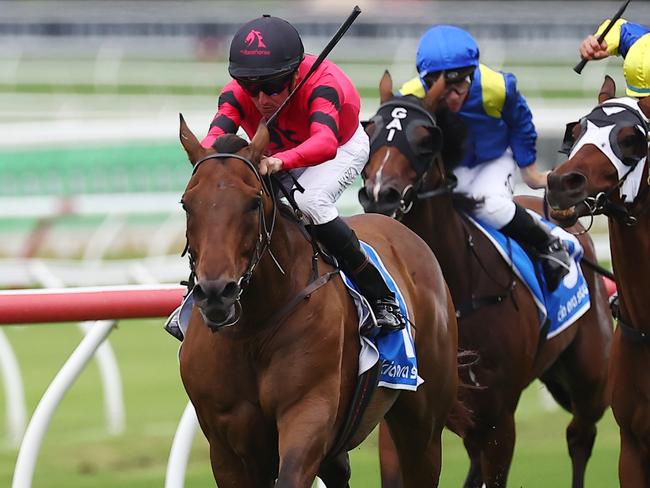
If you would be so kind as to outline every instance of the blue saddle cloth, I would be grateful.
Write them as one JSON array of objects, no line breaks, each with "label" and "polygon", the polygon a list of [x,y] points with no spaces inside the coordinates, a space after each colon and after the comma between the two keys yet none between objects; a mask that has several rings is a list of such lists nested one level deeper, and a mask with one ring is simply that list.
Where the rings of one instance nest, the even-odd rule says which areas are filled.
[{"label": "blue saddle cloth", "polygon": [[[418,374],[417,361],[408,310],[403,296],[375,249],[365,242],[360,243],[372,262],[381,273],[388,287],[395,293],[401,312],[407,321],[407,325],[404,329],[379,336],[372,341],[362,335],[362,349],[359,366],[360,375],[378,360],[382,361],[378,385],[389,388],[415,391],[424,380]],[[359,294],[356,285],[342,272],[340,273],[355,302],[359,313],[360,325],[366,322],[369,314],[367,301]]]},{"label": "blue saddle cloth", "polygon": [[534,263],[518,243],[492,227],[468,216],[469,220],[488,237],[508,264],[513,266],[514,271],[530,290],[539,311],[541,325],[545,325],[547,318],[550,322],[547,333],[547,339],[555,336],[570,326],[590,309],[590,298],[587,284],[580,267],[579,262],[583,255],[583,249],[576,237],[542,218],[528,209],[533,218],[540,219],[551,229],[553,234],[561,238],[565,243],[572,258],[570,271],[564,278],[556,290],[552,292],[548,290],[539,261]]}]

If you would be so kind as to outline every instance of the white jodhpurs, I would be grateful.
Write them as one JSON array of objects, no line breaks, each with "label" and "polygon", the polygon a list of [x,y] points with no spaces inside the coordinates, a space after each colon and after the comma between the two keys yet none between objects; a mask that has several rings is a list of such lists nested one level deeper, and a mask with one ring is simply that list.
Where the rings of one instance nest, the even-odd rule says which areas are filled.
[{"label": "white jodhpurs", "polygon": [[339,147],[334,158],[318,165],[305,168],[300,168],[291,171],[292,175],[297,178],[298,183],[304,188],[304,192],[295,191],[293,195],[298,206],[310,223],[317,225],[328,223],[338,217],[338,211],[335,205],[338,199],[346,188],[357,178],[367,162],[369,154],[369,142],[368,137],[360,124],[356,131],[349,141]]},{"label": "white jodhpurs", "polygon": [[499,158],[485,162],[472,168],[462,167],[455,168],[454,173],[458,179],[458,185],[454,191],[458,193],[464,193],[476,199],[484,199],[484,204],[477,207],[473,214],[473,216],[495,228],[500,229],[509,223],[515,215],[515,204],[513,200],[513,178],[516,164],[509,149]]}]

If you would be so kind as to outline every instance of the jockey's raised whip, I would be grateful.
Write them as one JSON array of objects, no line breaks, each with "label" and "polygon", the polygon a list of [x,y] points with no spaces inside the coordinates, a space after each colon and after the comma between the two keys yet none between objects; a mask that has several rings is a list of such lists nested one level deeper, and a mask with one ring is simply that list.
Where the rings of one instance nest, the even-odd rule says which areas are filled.
[{"label": "jockey's raised whip", "polygon": [[[614,25],[621,17],[631,0],[627,0],[619,9],[610,22],[604,30],[597,39],[599,45],[602,43],[605,37]],[[588,61],[587,59],[582,59],[573,69],[576,73],[580,74]]]},{"label": "jockey's raised whip", "polygon": [[293,96],[303,85],[307,80],[315,71],[343,36],[361,12],[361,9],[356,5],[347,19],[341,26],[317,58],[308,72],[296,87],[292,90],[284,101],[266,122],[267,127],[271,127],[277,118],[282,109],[286,106]]}]

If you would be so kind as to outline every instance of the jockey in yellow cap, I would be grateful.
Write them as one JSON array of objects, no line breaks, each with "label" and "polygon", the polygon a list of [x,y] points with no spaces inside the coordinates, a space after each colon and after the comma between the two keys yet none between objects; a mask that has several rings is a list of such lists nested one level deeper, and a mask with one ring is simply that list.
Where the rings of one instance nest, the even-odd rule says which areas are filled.
[{"label": "jockey in yellow cap", "polygon": [[620,19],[614,25],[600,45],[596,37],[609,25],[609,20],[604,21],[594,35],[590,35],[582,41],[579,50],[582,59],[593,60],[602,59],[612,55],[621,55],[624,59],[624,74],[626,82],[626,94],[631,97],[643,98],[650,95],[650,28]]}]

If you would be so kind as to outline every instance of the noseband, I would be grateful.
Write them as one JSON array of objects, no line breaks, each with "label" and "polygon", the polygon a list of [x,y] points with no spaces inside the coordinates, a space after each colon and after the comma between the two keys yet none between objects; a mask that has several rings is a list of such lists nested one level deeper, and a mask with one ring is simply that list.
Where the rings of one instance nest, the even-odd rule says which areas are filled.
[{"label": "noseband", "polygon": [[[241,160],[253,172],[261,186],[259,193],[261,198],[265,193],[271,197],[272,205],[272,216],[269,224],[265,216],[263,200],[259,205],[258,236],[255,247],[247,268],[237,282],[239,291],[235,299],[235,315],[223,323],[215,324],[220,327],[234,326],[240,320],[242,309],[240,299],[243,292],[250,282],[254,270],[267,250],[280,271],[284,274],[284,271],[270,249],[271,238],[276,223],[277,213],[277,195],[272,189],[272,184],[261,176],[255,164],[248,159],[240,155],[232,153],[215,153],[204,157],[195,163],[192,173],[193,177],[201,164],[208,160],[230,159],[231,158]],[[194,286],[195,268],[195,257],[187,240],[185,248],[181,256],[188,254],[191,272],[190,279],[190,286]]]}]

